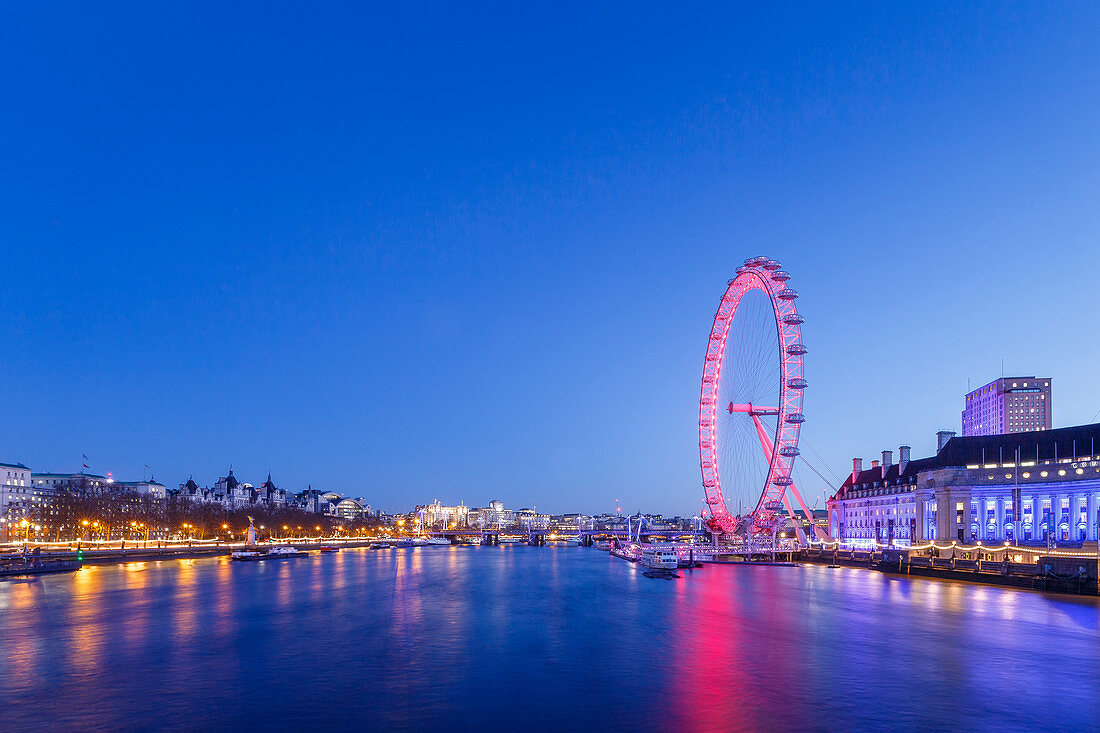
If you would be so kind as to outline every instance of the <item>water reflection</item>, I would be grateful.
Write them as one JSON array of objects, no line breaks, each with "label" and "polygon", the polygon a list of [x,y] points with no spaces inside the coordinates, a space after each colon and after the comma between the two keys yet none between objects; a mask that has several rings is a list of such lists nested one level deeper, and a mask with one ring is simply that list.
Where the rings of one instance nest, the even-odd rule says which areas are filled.
[{"label": "water reflection", "polygon": [[72,575],[0,584],[0,605],[5,619],[0,697],[7,728],[40,727],[45,700],[58,727],[195,729],[198,714],[218,728],[464,728],[489,719],[495,727],[721,730],[832,730],[840,728],[1004,729],[1043,726],[1052,699],[1058,701],[1058,728],[1090,728],[1100,716],[1093,662],[1099,645],[1097,600],[890,576],[854,569],[709,566],[672,581],[646,579],[640,569],[595,550],[558,547],[437,547],[384,550],[350,550],[275,563],[237,564],[217,559],[90,567]]}]

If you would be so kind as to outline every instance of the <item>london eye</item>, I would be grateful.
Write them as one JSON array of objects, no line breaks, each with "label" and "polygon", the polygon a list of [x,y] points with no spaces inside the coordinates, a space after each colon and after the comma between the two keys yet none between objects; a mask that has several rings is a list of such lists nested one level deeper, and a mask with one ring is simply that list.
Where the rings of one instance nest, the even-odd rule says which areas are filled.
[{"label": "london eye", "polygon": [[702,375],[699,410],[700,467],[710,530],[730,536],[770,532],[785,513],[791,518],[800,542],[807,541],[794,509],[796,504],[812,523],[812,516],[793,481],[792,470],[799,453],[799,432],[805,419],[802,408],[804,391],[807,386],[803,369],[804,346],[801,331],[804,320],[795,307],[798,294],[790,285],[791,275],[776,261],[763,256],[747,259],[728,283],[715,315],[709,337]]}]

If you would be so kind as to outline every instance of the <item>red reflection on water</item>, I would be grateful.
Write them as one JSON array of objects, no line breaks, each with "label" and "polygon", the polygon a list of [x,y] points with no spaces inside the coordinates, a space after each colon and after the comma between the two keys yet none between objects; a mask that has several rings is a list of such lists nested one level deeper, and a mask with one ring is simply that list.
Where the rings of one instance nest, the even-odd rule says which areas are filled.
[{"label": "red reflection on water", "polygon": [[[668,678],[672,688],[667,698],[677,701],[669,716],[674,728],[688,730],[725,730],[768,729],[778,713],[769,704],[776,697],[769,680],[760,676],[759,671],[763,666],[769,669],[768,677],[783,678],[793,673],[789,648],[776,646],[771,635],[775,629],[769,624],[761,627],[761,615],[780,622],[784,609],[777,607],[773,575],[760,572],[749,587],[740,573],[756,572],[760,569],[709,566],[696,583],[690,572],[680,583],[670,618],[678,634],[671,650],[675,660],[672,674]],[[743,595],[751,586],[753,597]]]}]

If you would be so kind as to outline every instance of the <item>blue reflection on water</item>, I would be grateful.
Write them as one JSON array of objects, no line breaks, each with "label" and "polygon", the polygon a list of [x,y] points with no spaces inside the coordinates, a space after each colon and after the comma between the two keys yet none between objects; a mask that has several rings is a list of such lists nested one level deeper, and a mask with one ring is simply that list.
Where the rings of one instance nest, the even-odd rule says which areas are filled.
[{"label": "blue reflection on water", "polygon": [[894,576],[855,569],[709,566],[674,581],[646,579],[638,569],[595,549],[522,547],[355,550],[276,563],[231,564],[225,558],[88,567],[73,575],[0,583],[0,615],[3,619],[0,700],[5,728],[178,729],[318,728],[387,730],[396,728],[465,729],[504,726],[651,730],[1093,729],[1100,718],[1097,656],[1100,651],[1100,601]]}]

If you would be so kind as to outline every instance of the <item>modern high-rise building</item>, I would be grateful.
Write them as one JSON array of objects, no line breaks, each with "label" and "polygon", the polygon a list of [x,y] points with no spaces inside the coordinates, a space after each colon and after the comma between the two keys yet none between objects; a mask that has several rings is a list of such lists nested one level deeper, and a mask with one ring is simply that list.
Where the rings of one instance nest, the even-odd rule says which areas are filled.
[{"label": "modern high-rise building", "polygon": [[979,436],[1047,430],[1052,429],[1051,378],[1023,377],[1002,377],[968,393],[965,398],[965,408],[962,412],[962,436]]}]

